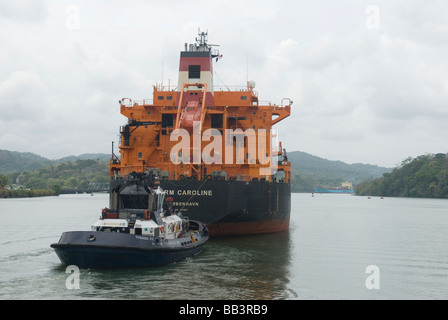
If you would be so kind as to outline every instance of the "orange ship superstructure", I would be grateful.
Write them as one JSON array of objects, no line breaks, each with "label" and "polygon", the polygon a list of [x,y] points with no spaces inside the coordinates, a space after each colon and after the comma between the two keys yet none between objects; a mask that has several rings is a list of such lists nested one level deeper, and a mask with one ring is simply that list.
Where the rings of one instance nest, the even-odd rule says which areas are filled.
[{"label": "orange ship superstructure", "polygon": [[120,206],[115,200],[120,188],[120,182],[133,172],[141,173],[150,171],[158,176],[163,189],[176,198],[174,209],[197,220],[206,222],[212,234],[242,234],[272,232],[284,230],[289,227],[291,169],[285,151],[277,140],[277,133],[272,127],[290,115],[292,101],[283,98],[280,105],[260,102],[252,81],[246,87],[235,90],[215,88],[213,84],[213,64],[221,55],[207,43],[207,33],[200,32],[195,44],[186,45],[180,56],[178,84],[176,90],[160,85],[154,85],[152,101],[136,101],[124,97],[120,102],[121,113],[128,118],[128,123],[120,128],[120,157],[113,155],[110,166],[111,178],[111,208]]}]

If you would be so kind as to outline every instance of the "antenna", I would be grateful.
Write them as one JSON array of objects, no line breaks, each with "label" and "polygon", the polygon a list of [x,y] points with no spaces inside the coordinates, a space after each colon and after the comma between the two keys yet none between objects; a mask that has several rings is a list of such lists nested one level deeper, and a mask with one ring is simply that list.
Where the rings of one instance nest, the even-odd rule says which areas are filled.
[{"label": "antenna", "polygon": [[162,84],[163,86],[164,74],[164,51],[162,47]]},{"label": "antenna", "polygon": [[249,79],[248,74],[249,73],[248,58],[248,52],[246,52],[246,80],[248,83]]},{"label": "antenna", "polygon": [[206,32],[202,32],[201,33],[200,28],[198,28],[198,33],[199,39],[197,36],[195,39],[199,46],[206,45],[208,40],[208,29]]}]

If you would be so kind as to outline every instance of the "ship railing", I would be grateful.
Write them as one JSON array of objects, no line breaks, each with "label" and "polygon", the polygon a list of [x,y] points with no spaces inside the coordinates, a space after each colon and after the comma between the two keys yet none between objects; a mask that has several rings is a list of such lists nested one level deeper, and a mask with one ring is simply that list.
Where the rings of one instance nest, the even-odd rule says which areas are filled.
[{"label": "ship railing", "polygon": [[[133,99],[127,98],[123,98],[120,103],[126,107],[132,107],[136,105],[142,105],[140,106],[148,105],[152,105],[153,103],[153,99],[131,100]],[[273,106],[275,110],[276,109],[284,108],[284,107],[292,104],[292,100],[288,98],[283,98],[280,106],[276,104],[272,104],[272,102],[270,101],[258,101],[257,105],[260,106]],[[218,109],[223,109],[223,107],[215,107],[211,108],[210,106],[211,109],[220,110]],[[177,107],[173,107],[172,109],[177,109]]]},{"label": "ship railing", "polygon": [[151,105],[153,102],[153,100],[151,99],[133,100],[129,98],[122,98],[124,99],[120,100],[121,104],[125,106],[126,107],[132,107],[136,105]]},{"label": "ship railing", "polygon": [[238,85],[215,85],[214,87],[214,91],[222,91],[241,92],[247,92],[252,91],[246,87],[248,86]]},{"label": "ship railing", "polygon": [[155,83],[157,84],[152,87],[158,91],[176,91],[177,89],[177,85],[166,84],[160,83]]},{"label": "ship railing", "polygon": [[130,172],[134,171],[137,172],[143,172],[145,167],[142,165],[127,165],[126,168]]},{"label": "ship railing", "polygon": [[153,99],[144,99],[143,100],[139,100],[133,101],[138,105],[152,105],[153,103]]},{"label": "ship railing", "polygon": [[[271,101],[259,101],[258,104],[260,106],[272,106],[272,105]],[[275,107],[275,104],[274,105]]]},{"label": "ship railing", "polygon": [[292,101],[290,98],[282,98],[281,103],[281,107],[284,107],[290,105],[288,106],[292,105],[293,102]]},{"label": "ship railing", "polygon": [[[266,106],[273,106],[274,108],[274,110],[284,108],[284,107],[292,104],[292,101],[288,98],[283,98],[280,106],[276,104],[273,104],[269,101],[259,101],[259,105]],[[286,103],[283,101],[288,100],[288,102]]]}]

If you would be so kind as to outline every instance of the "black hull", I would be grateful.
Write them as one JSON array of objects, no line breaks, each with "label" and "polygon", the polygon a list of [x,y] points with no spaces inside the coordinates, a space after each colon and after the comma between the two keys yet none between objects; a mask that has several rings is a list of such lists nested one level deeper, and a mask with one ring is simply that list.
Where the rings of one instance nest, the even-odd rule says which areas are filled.
[{"label": "black hull", "polygon": [[140,267],[149,267],[169,264],[195,255],[201,252],[204,244],[209,237],[200,232],[197,236],[197,241],[192,242],[190,238],[182,238],[170,240],[159,240],[153,237],[148,237],[123,233],[109,232],[76,231],[63,233],[58,243],[51,244],[62,263],[66,265],[75,265],[81,268],[117,268]]},{"label": "black hull", "polygon": [[159,182],[168,195],[174,198],[174,209],[180,210],[184,216],[188,216],[191,220],[197,220],[205,223],[213,236],[230,235],[239,235],[269,233],[284,231],[289,228],[291,201],[291,188],[290,183],[261,181],[205,180],[206,181],[190,180],[163,180]]}]

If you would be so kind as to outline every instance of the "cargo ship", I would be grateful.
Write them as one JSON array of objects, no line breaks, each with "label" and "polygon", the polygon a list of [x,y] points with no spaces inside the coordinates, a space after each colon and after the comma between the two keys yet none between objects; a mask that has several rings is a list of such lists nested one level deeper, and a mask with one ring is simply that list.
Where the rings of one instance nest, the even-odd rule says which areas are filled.
[{"label": "cargo ship", "polygon": [[336,187],[332,187],[318,186],[314,188],[314,192],[317,193],[327,193],[346,194],[353,194],[354,192],[352,184],[349,182],[345,182],[340,185],[341,186]]},{"label": "cargo ship", "polygon": [[236,89],[213,87],[213,67],[222,56],[215,45],[208,45],[208,33],[199,31],[194,44],[185,44],[185,49],[181,51],[177,87],[154,84],[152,98],[138,101],[128,98],[119,100],[121,114],[128,118],[127,123],[120,127],[119,156],[115,154],[113,144],[110,165],[110,195],[109,208],[111,212],[118,211],[123,204],[119,201],[126,177],[135,173],[148,173],[157,177],[163,190],[175,199],[172,205],[174,211],[206,224],[211,236],[259,234],[284,231],[289,229],[291,200],[291,164],[273,126],[290,115],[292,100],[284,97],[279,105],[260,101],[253,80]]}]

